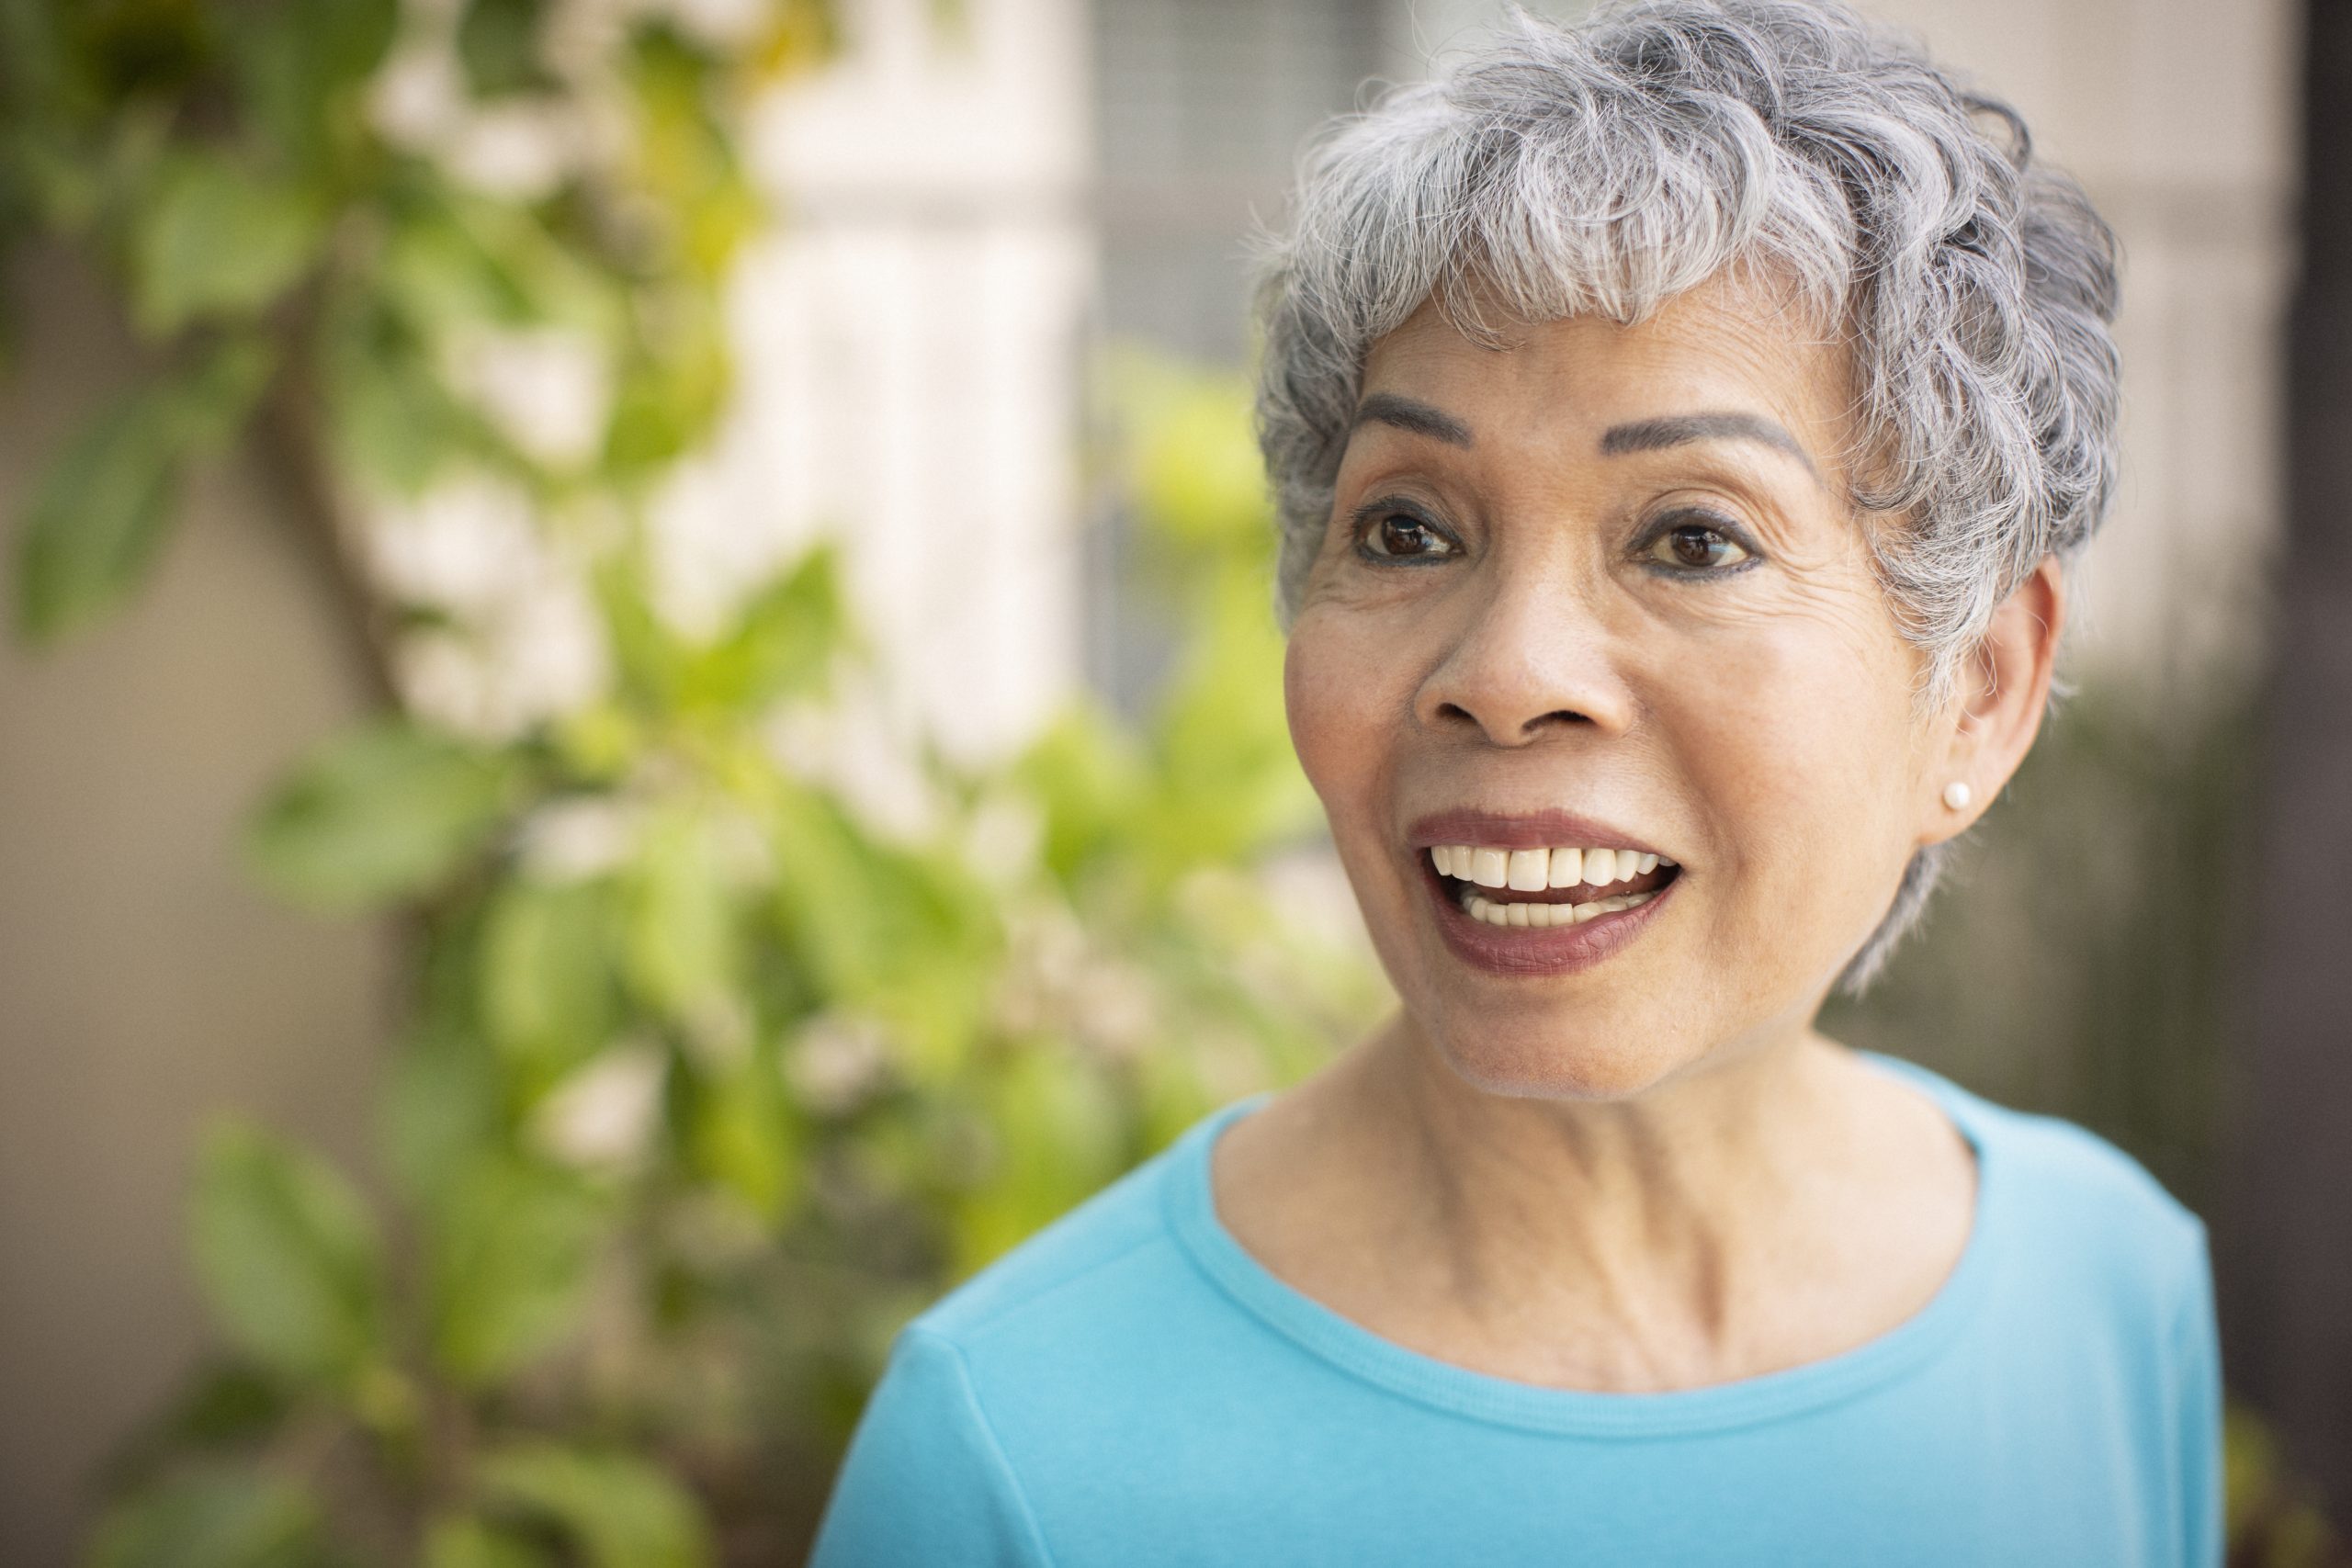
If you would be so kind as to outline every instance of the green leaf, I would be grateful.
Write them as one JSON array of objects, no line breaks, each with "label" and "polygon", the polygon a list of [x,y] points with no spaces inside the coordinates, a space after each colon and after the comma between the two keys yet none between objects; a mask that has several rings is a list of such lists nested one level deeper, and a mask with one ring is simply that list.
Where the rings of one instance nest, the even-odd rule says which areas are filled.
[{"label": "green leaf", "polygon": [[200,319],[256,315],[284,293],[311,265],[325,232],[325,211],[310,192],[290,180],[268,175],[253,159],[224,152],[184,153],[167,164],[158,189],[141,209],[131,240],[133,315],[143,332],[164,337]]},{"label": "green leaf", "polygon": [[842,646],[847,622],[836,553],[829,547],[815,549],[745,604],[733,628],[695,660],[686,674],[687,699],[736,714],[754,715],[783,699],[813,691],[823,683],[831,656]]},{"label": "green leaf", "polygon": [[241,428],[269,377],[272,358],[257,343],[235,339],[192,366],[151,384],[95,419],[53,461],[31,499],[19,540],[17,616],[21,633],[35,642],[51,643],[115,606],[141,582],[157,557],[187,461],[216,452]]},{"label": "green leaf", "polygon": [[1150,859],[1170,879],[1194,865],[1234,863],[1283,840],[1313,829],[1320,815],[1290,739],[1281,682],[1282,638],[1263,602],[1261,578],[1252,572],[1247,588],[1225,582],[1192,615],[1198,630],[1155,721],[1153,745],[1158,762],[1151,818],[1146,831]]},{"label": "green leaf", "polygon": [[492,896],[483,931],[481,971],[482,1019],[489,1037],[511,1061],[526,1066],[541,1084],[600,1048],[613,1031],[615,1015],[611,936],[617,918],[608,890],[594,882],[554,886],[519,879],[501,886]]},{"label": "green leaf", "polygon": [[517,327],[550,323],[579,330],[603,343],[612,342],[623,325],[622,305],[615,282],[550,229],[535,209],[455,190],[433,190],[428,197],[401,204],[385,248],[380,276],[386,299],[415,326],[437,332],[476,321]]},{"label": "green leaf", "polygon": [[276,792],[251,825],[247,840],[250,858],[265,880],[288,897],[321,908],[353,908],[417,894],[437,884],[483,845],[507,811],[513,779],[501,759],[395,720],[348,733],[317,750]]},{"label": "green leaf", "polygon": [[167,1418],[169,1431],[175,1439],[188,1447],[223,1445],[250,1440],[275,1429],[289,1410],[284,1390],[247,1364],[219,1364],[204,1370],[175,1404]]},{"label": "green leaf", "polygon": [[558,85],[540,56],[540,41],[545,12],[542,0],[471,0],[460,22],[458,34],[458,53],[470,90],[481,97],[544,90]]},{"label": "green leaf", "polygon": [[650,571],[641,558],[616,555],[598,564],[594,587],[612,646],[620,688],[640,707],[661,715],[682,705],[679,697],[692,666],[692,651],[652,606],[648,596]]},{"label": "green leaf", "polygon": [[260,337],[245,335],[226,337],[173,381],[169,416],[178,445],[189,456],[208,456],[225,450],[243,431],[278,363],[276,349]]},{"label": "green leaf", "polygon": [[797,1195],[800,1184],[799,1129],[786,1099],[782,1077],[771,1055],[763,1051],[748,1054],[744,1059],[698,1083],[691,1123],[691,1152],[698,1168],[739,1195],[769,1224],[778,1221]]},{"label": "green leaf", "polygon": [[72,86],[112,103],[165,100],[188,88],[211,60],[215,51],[212,8],[198,0],[146,0],[142,2],[54,6],[61,14],[58,39],[71,50],[67,68],[80,78]]},{"label": "green leaf", "polygon": [[665,1474],[631,1456],[533,1442],[490,1453],[480,1465],[479,1486],[487,1501],[541,1517],[556,1527],[580,1550],[589,1568],[702,1568],[714,1559],[707,1528],[692,1495]]},{"label": "green leaf", "polygon": [[649,1005],[681,1019],[693,1016],[701,1005],[728,993],[739,973],[739,920],[714,837],[714,825],[687,810],[673,810],[651,819],[644,832],[631,882],[632,901],[628,933],[628,973],[635,988]]},{"label": "green leaf", "polygon": [[1014,778],[1035,800],[1045,815],[1044,857],[1047,869],[1067,886],[1073,886],[1098,859],[1116,855],[1149,796],[1153,782],[1147,760],[1114,721],[1091,706],[1072,706],[1039,739],[1015,766]]},{"label": "green leaf", "polygon": [[306,1491],[290,1481],[222,1467],[185,1475],[131,1497],[109,1511],[98,1530],[88,1560],[93,1568],[298,1568],[320,1561],[320,1509]]},{"label": "green leaf", "polygon": [[388,300],[409,321],[439,328],[481,321],[517,326],[534,320],[533,302],[524,281],[482,244],[475,225],[465,222],[456,203],[435,202],[403,211],[386,241],[379,276]]},{"label": "green leaf", "polygon": [[[62,126],[35,123],[19,126],[15,134],[15,144],[7,150],[11,203],[17,210],[17,220],[28,231],[44,228],[71,236],[86,231],[103,205],[111,182],[112,161],[104,156],[93,157],[81,139],[68,135]],[[131,140],[127,123],[117,133],[115,152]]]},{"label": "green leaf", "polygon": [[423,1554],[423,1568],[552,1568],[557,1560],[548,1549],[469,1514],[436,1519],[428,1530]]},{"label": "green leaf", "polygon": [[1145,517],[1152,527],[1179,544],[1216,546],[1245,538],[1251,546],[1274,539],[1263,465],[1251,434],[1247,389],[1235,378],[1130,365],[1114,374],[1125,383],[1117,393],[1144,438],[1137,446],[1136,479]]},{"label": "green leaf", "polygon": [[99,1483],[109,1495],[124,1495],[148,1487],[173,1464],[209,1450],[250,1450],[281,1429],[300,1404],[285,1382],[242,1359],[211,1359],[199,1366],[157,1414],[141,1424],[106,1462]]},{"label": "green leaf", "polygon": [[341,1175],[317,1157],[249,1125],[232,1122],[217,1126],[205,1142],[194,1201],[194,1249],[198,1276],[214,1317],[231,1341],[255,1362],[294,1381],[340,1385],[349,1380],[379,1344],[380,1273],[376,1232],[360,1198]]},{"label": "green leaf", "polygon": [[832,0],[780,0],[768,8],[766,28],[752,48],[750,58],[761,79],[770,83],[791,77],[834,57],[840,50],[840,21]]},{"label": "green leaf", "polygon": [[136,399],[104,414],[78,436],[51,466],[27,515],[21,538],[17,615],[21,630],[32,640],[51,643],[124,599],[153,565],[176,496],[179,457],[167,443],[167,431],[146,400]]},{"label": "green leaf", "polygon": [[492,1057],[480,1043],[452,1032],[426,1032],[393,1053],[379,1132],[387,1163],[406,1196],[420,1204],[430,1205],[503,1134],[503,1089]]},{"label": "green leaf", "polygon": [[618,474],[648,479],[696,446],[713,428],[733,388],[733,370],[722,318],[712,297],[677,289],[641,311],[634,350],[620,361],[605,461]]},{"label": "green leaf", "polygon": [[[880,869],[864,837],[831,800],[809,791],[791,790],[781,796],[773,821],[778,874],[775,890],[777,920],[790,946],[803,957],[826,999],[856,1001],[876,988],[888,962],[890,907],[904,901],[899,890],[866,877]],[[842,898],[840,888],[859,888],[858,897]]]},{"label": "green leaf", "polygon": [[580,1183],[554,1171],[512,1159],[492,1158],[480,1163],[449,1188],[436,1207],[428,1241],[428,1284],[435,1359],[455,1380],[469,1387],[484,1387],[554,1347],[574,1329],[586,1302],[604,1218],[602,1208]]},{"label": "green leaf", "polygon": [[251,117],[273,146],[312,166],[347,155],[368,137],[359,94],[384,59],[398,28],[398,0],[282,0],[277,5],[236,8],[226,18]]},{"label": "green leaf", "polygon": [[705,284],[718,283],[740,245],[758,230],[762,215],[760,200],[747,179],[722,107],[728,96],[723,62],[673,24],[657,22],[636,32],[628,74],[633,93],[638,134],[630,174],[649,209],[663,220],[646,235],[647,249],[665,268]]},{"label": "green leaf", "polygon": [[999,1164],[983,1186],[962,1205],[955,1230],[957,1274],[968,1275],[1075,1205],[1117,1173],[1124,1150],[1122,1106],[1097,1068],[1067,1053],[1032,1045],[1012,1055],[982,1090]]},{"label": "green leaf", "polygon": [[[982,1023],[1001,950],[1001,928],[988,894],[945,855],[922,853],[879,842],[859,827],[837,803],[815,795],[787,793],[769,820],[775,850],[775,913],[785,938],[808,964],[822,1000],[885,1022],[898,1052],[898,1065],[918,1082],[942,1086],[956,1076]],[[842,897],[843,887],[858,888],[857,897]]]},{"label": "green leaf", "polygon": [[319,342],[318,367],[330,444],[337,464],[363,487],[413,499],[458,457],[488,450],[480,423],[450,392],[413,327],[377,299],[341,297],[326,310]]}]

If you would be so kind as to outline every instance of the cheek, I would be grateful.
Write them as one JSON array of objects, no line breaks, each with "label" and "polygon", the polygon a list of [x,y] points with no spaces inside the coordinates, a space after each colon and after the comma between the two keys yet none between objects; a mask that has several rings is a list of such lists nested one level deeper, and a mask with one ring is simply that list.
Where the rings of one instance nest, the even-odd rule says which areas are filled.
[{"label": "cheek", "polygon": [[1419,962],[1408,937],[1416,883],[1402,872],[1393,843],[1393,785],[1407,742],[1412,695],[1408,677],[1401,674],[1393,640],[1366,636],[1361,619],[1349,614],[1317,615],[1309,610],[1295,623],[1284,658],[1284,695],[1291,737],[1301,765],[1323,807],[1335,848],[1380,963],[1401,994],[1415,993]]},{"label": "cheek", "polygon": [[1908,667],[1898,648],[1793,618],[1745,638],[1739,658],[1707,660],[1703,678],[1675,682],[1677,715],[1668,725],[1718,838],[1717,863],[1734,870],[1745,886],[1777,908],[1803,908],[1838,926],[1855,918],[1854,908],[1878,899],[1907,852],[1905,813],[1910,753]]},{"label": "cheek", "polygon": [[1311,612],[1303,613],[1293,630],[1284,657],[1284,697],[1290,733],[1304,772],[1333,818],[1335,829],[1367,795],[1385,749],[1384,703],[1376,691],[1378,668],[1363,656],[1369,651],[1352,648],[1341,626]]}]

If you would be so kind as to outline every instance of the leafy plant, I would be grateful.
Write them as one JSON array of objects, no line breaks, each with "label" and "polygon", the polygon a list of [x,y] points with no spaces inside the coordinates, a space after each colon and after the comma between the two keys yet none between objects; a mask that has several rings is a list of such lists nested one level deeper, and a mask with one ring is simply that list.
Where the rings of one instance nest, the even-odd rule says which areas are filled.
[{"label": "leafy plant", "polygon": [[[189,468],[236,447],[289,481],[387,710],[320,747],[258,807],[246,844],[255,874],[323,912],[408,911],[415,936],[409,1000],[380,1105],[381,1168],[365,1186],[261,1126],[224,1122],[203,1146],[189,1224],[197,1272],[220,1336],[215,1359],[123,1460],[93,1559],[103,1563],[686,1564],[788,1554],[896,1328],[908,1314],[1153,1150],[1217,1101],[1303,1071],[1380,993],[1353,948],[1283,914],[1247,868],[1313,832],[1317,818],[1284,742],[1266,581],[1271,541],[1234,385],[1134,369],[1123,382],[1140,441],[1115,457],[1192,634],[1148,723],[1074,711],[1010,768],[978,774],[919,755],[927,825],[885,831],[832,773],[785,746],[862,658],[828,551],[790,563],[706,628],[673,624],[653,587],[649,498],[724,409],[729,383],[720,284],[761,214],[734,152],[747,96],[830,48],[824,7],[784,0],[713,32],[654,6],[586,35],[542,0],[400,8],[390,0],[0,0],[0,249],[38,235],[72,243],[113,281],[124,317],[154,350],[154,375],[61,452],[21,522],[17,627],[40,644],[93,626],[136,590],[166,539]],[[469,538],[512,525],[532,569],[589,634],[588,677],[516,699],[494,606],[382,567],[451,496]],[[553,355],[560,390],[606,389],[567,424],[501,394],[485,360]],[[484,171],[476,134],[492,118],[540,125],[544,167]]]}]

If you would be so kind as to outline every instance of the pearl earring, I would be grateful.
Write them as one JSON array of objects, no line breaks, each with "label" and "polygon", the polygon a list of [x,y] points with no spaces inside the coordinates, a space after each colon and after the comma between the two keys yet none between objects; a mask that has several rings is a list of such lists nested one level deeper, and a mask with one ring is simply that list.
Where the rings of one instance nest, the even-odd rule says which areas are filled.
[{"label": "pearl earring", "polygon": [[1965,810],[1973,799],[1973,792],[1968,784],[1962,781],[1953,781],[1946,785],[1942,793],[1942,800],[1948,808],[1954,811]]}]

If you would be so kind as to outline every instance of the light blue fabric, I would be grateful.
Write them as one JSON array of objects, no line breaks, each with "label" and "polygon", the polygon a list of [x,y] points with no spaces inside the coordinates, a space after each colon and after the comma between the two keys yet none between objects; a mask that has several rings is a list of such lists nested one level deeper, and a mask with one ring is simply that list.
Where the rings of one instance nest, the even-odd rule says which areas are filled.
[{"label": "light blue fabric", "polygon": [[951,1293],[902,1331],[837,1481],[812,1562],[819,1568],[1052,1563],[1063,1568],[1172,1568],[1172,1564],[1374,1565],[1657,1564],[2093,1565],[2213,1568],[2222,1562],[2219,1369],[2204,1227],[2126,1156],[2074,1124],[2001,1109],[1914,1065],[1868,1056],[1928,1089],[1978,1151],[1976,1223],[1957,1268],[1928,1306],[1884,1336],[1823,1361],[1712,1388],[1636,1395],[1554,1390],[1462,1370],[1376,1337],[1283,1283],[1240,1247],[1215,1215],[1205,1156],[1218,1131],[1264,1100],[1253,1096],[1202,1119],[1171,1146]]}]

